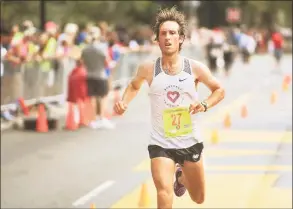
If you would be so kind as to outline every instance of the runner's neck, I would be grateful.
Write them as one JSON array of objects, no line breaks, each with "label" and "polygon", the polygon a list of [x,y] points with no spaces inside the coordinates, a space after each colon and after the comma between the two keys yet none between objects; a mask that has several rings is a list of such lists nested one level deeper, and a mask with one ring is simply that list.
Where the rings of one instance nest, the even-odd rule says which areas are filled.
[{"label": "runner's neck", "polygon": [[177,54],[173,56],[162,56],[162,62],[161,60],[162,69],[165,73],[170,75],[174,75],[180,72],[181,70],[181,59],[180,55]]}]

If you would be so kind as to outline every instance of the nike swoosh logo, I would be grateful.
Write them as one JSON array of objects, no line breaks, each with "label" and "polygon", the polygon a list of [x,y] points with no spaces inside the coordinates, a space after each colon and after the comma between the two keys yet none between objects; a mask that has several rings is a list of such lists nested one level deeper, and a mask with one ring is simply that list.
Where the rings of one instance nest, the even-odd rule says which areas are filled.
[{"label": "nike swoosh logo", "polygon": [[187,79],[187,78],[183,79],[179,79],[179,82],[181,82]]}]

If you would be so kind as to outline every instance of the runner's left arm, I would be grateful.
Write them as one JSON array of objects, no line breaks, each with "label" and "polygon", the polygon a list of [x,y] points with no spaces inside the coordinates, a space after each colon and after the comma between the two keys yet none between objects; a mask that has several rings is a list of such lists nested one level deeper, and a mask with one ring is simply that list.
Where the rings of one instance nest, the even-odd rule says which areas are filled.
[{"label": "runner's left arm", "polygon": [[200,62],[192,60],[191,63],[194,75],[196,76],[196,81],[194,82],[200,82],[202,83],[209,88],[211,92],[210,96],[206,99],[204,100],[207,104],[208,109],[214,106],[219,103],[223,99],[225,95],[225,91],[223,87],[219,81],[215,76],[213,76],[209,68],[204,64]]}]

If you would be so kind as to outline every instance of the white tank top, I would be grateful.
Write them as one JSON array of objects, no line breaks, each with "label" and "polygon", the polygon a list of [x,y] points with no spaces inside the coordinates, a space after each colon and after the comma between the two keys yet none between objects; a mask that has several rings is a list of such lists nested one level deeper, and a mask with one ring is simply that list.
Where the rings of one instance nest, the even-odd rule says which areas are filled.
[{"label": "white tank top", "polygon": [[160,146],[164,148],[177,148],[175,149],[185,148],[189,147],[199,142],[202,142],[202,138],[199,133],[199,130],[197,129],[198,125],[195,120],[197,114],[191,115],[192,125],[192,133],[187,135],[171,138],[166,138],[164,133],[163,116],[163,110],[174,107],[187,107],[198,100],[198,96],[197,91],[195,87],[195,76],[192,71],[189,59],[183,57],[182,62],[182,70],[176,75],[167,75],[162,69],[161,57],[157,59],[154,66],[154,73],[152,82],[149,89],[149,94],[151,106],[151,118],[150,145],[156,145]]}]

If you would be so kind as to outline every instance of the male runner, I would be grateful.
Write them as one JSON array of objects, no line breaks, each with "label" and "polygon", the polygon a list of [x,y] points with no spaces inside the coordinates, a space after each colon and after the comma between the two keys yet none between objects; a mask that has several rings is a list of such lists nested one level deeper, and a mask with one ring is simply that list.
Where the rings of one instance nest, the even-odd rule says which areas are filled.
[{"label": "male runner", "polygon": [[[154,63],[148,62],[139,65],[137,73],[126,89],[122,99],[114,105],[114,110],[119,114],[123,114],[127,108],[128,105],[136,95],[144,81],[148,82],[150,89],[149,93],[151,105],[152,126],[148,148],[151,161],[151,169],[152,175],[157,192],[157,208],[172,208],[173,200],[173,189],[176,196],[182,196],[187,189],[192,200],[199,204],[203,203],[205,195],[205,187],[203,163],[201,156],[203,148],[202,139],[197,128],[195,113],[204,112],[218,103],[224,98],[224,90],[217,79],[213,77],[209,69],[203,64],[193,60],[180,56],[179,52],[185,37],[185,33],[186,25],[184,15],[174,8],[161,10],[157,15],[154,30],[162,55]],[[210,96],[202,102],[198,101],[198,97],[196,87],[199,81],[205,84],[212,92]],[[180,165],[177,169],[175,175],[175,182],[173,185],[175,168],[176,162]]]}]

